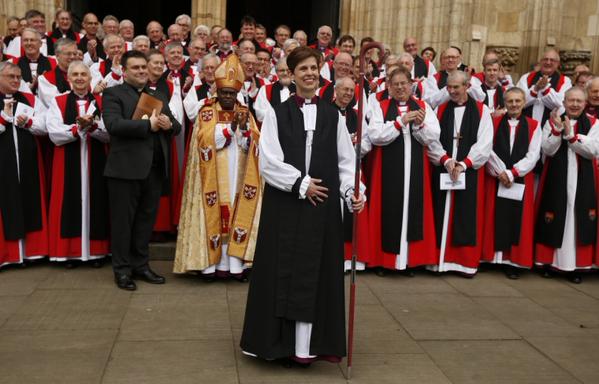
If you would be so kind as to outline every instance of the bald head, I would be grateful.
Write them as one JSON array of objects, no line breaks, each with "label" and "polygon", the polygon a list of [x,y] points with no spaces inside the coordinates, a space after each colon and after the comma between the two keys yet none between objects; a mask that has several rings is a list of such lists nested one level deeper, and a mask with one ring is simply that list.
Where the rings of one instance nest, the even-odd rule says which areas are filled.
[{"label": "bald head", "polygon": [[340,52],[335,58],[333,65],[335,72],[335,79],[337,79],[350,76],[353,62],[352,56],[349,54],[344,52]]},{"label": "bald head", "polygon": [[418,45],[417,40],[413,37],[408,37],[404,40],[403,44],[404,52],[408,53],[414,57],[418,54]]}]

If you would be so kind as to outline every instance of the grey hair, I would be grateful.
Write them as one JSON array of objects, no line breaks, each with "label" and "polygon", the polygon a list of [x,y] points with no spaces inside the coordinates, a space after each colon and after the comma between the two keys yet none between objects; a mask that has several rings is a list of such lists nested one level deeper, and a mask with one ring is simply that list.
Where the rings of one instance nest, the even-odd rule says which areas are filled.
[{"label": "grey hair", "polygon": [[119,35],[113,34],[109,34],[105,36],[102,42],[104,49],[108,49],[107,48],[111,41],[118,40],[123,44],[124,44],[124,39]]},{"label": "grey hair", "polygon": [[566,91],[564,95],[564,101],[571,93],[576,92],[580,92],[584,95],[584,99],[587,100],[588,96],[586,90],[578,86],[573,86]]},{"label": "grey hair", "polygon": [[343,82],[346,80],[350,80],[354,85],[355,87],[355,82],[349,77],[343,77],[336,80],[335,81],[334,87],[337,88],[341,86],[343,86]]},{"label": "grey hair", "polygon": [[139,35],[135,37],[132,42],[133,46],[135,46],[137,42],[141,41],[142,40],[146,41],[149,45],[150,41],[150,40],[148,36],[144,35]]},{"label": "grey hair", "polygon": [[127,25],[134,27],[134,23],[131,20],[127,19],[123,19],[119,24],[119,28],[121,28]]},{"label": "grey hair", "polygon": [[190,26],[191,26],[192,22],[191,18],[189,15],[185,14],[180,14],[182,15],[177,16],[175,20],[175,23],[177,23],[180,21],[185,20],[185,23]]},{"label": "grey hair", "polygon": [[0,63],[0,73],[4,72],[7,68],[10,69],[17,69],[20,71],[21,71],[20,67],[17,65],[11,62],[7,61],[3,61],[1,62]]},{"label": "grey hair", "polygon": [[76,42],[68,38],[59,38],[54,44],[55,53],[58,54],[62,53],[63,48],[67,46],[75,45],[76,47]]},{"label": "grey hair", "polygon": [[414,59],[411,54],[407,53],[408,52],[403,52],[403,53],[399,55],[398,60],[401,60],[405,58],[410,60],[413,64],[414,63]]},{"label": "grey hair", "polygon": [[298,41],[292,38],[290,38],[285,41],[283,45],[283,50],[287,50],[292,44],[296,44],[299,48],[300,45]]},{"label": "grey hair", "polygon": [[455,71],[448,74],[447,82],[456,80],[461,82],[464,85],[468,85],[469,79],[469,77],[467,73],[457,70],[459,71]]},{"label": "grey hair", "polygon": [[209,34],[210,36],[210,29],[208,26],[201,24],[203,25],[199,25],[194,28],[193,33],[194,35],[198,33],[199,30],[204,30],[208,36]]},{"label": "grey hair", "polygon": [[42,35],[35,29],[28,27],[27,27],[23,29],[21,34],[25,32],[30,32],[35,34],[40,41],[42,39]]},{"label": "grey hair", "polygon": [[212,53],[209,53],[202,57],[201,62],[202,60],[202,67],[205,67],[206,61],[212,59],[216,59],[217,63],[218,66],[221,62],[221,59],[216,55]]},{"label": "grey hair", "polygon": [[66,74],[70,76],[73,71],[78,67],[86,68],[85,69],[85,70],[90,76],[91,74],[91,72],[89,67],[81,61],[77,60],[70,63]]}]

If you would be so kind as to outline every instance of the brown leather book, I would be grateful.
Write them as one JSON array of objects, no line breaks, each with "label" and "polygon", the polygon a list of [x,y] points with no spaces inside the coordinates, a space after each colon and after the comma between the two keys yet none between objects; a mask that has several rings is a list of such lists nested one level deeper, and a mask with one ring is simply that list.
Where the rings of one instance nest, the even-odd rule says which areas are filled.
[{"label": "brown leather book", "polygon": [[161,100],[146,93],[142,93],[139,99],[135,110],[131,120],[139,120],[143,118],[148,119],[152,114],[153,110],[156,110],[156,114],[159,115],[161,112],[163,107],[163,103]]}]

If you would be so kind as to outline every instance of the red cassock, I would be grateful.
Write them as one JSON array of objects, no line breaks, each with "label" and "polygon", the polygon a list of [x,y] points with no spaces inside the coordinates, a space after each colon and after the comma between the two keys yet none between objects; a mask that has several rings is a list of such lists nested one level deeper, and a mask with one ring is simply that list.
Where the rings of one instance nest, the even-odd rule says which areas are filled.
[{"label": "red cassock", "polygon": [[[485,217],[483,235],[483,251],[481,260],[486,262],[505,263],[521,267],[529,268],[533,267],[534,243],[534,174],[533,170],[539,155],[541,136],[540,128],[537,121],[522,115],[514,128],[508,122],[508,115],[494,119],[494,150],[487,166],[492,176],[488,175],[485,184]],[[497,197],[499,182],[496,176],[504,171],[509,172],[513,175],[515,183],[524,184],[524,195],[522,201],[518,202]],[[510,129],[515,130],[511,152],[509,148]],[[494,167],[496,157],[500,161],[503,170]]]},{"label": "red cassock", "polygon": [[[414,137],[414,129],[432,132],[435,128],[426,126],[430,121],[432,125],[436,124],[436,119],[432,110],[423,101],[412,98],[401,108],[394,99],[384,99],[379,102],[380,108],[372,114],[371,125],[392,125],[387,129],[406,130],[395,119],[410,110],[423,109],[428,113],[423,126],[419,128],[406,127],[411,130],[410,135],[400,133],[393,141],[383,138],[375,138],[374,131],[369,126],[369,134],[374,145],[367,159],[366,172],[368,179],[369,223],[369,233],[372,246],[368,267],[382,267],[390,269],[401,269],[436,264],[438,259],[436,250],[434,213],[432,208],[431,167],[427,154],[427,149]],[[410,148],[410,168],[405,163],[403,149],[399,153],[399,148]],[[401,255],[401,243],[407,240],[407,254]],[[398,213],[397,208],[398,204],[407,208],[406,221],[404,217],[403,207]],[[410,175],[406,195],[404,191],[406,174]],[[402,225],[406,226],[405,237],[399,229]],[[403,171],[400,175],[398,171],[400,167]],[[397,184],[394,180],[403,180]],[[423,135],[420,140],[427,140]],[[405,144],[410,139],[410,145]],[[398,142],[402,139],[403,145]],[[404,199],[408,202],[405,206]]]},{"label": "red cassock", "polygon": [[[535,263],[549,265],[559,270],[570,271],[578,269],[586,269],[599,266],[599,248],[596,243],[599,236],[599,225],[597,225],[597,210],[599,206],[599,170],[596,156],[599,151],[597,140],[599,136],[599,120],[583,113],[573,125],[574,135],[570,140],[563,139],[561,133],[555,130],[550,119],[544,126],[543,152],[546,157],[535,203]],[[585,136],[585,140],[581,140],[578,136]],[[550,151],[551,146],[555,151]]]},{"label": "red cassock", "polygon": [[[0,194],[2,201],[0,205],[0,266],[12,263],[19,263],[28,258],[39,258],[48,254],[48,237],[46,191],[44,165],[38,139],[33,133],[39,117],[35,117],[28,122],[24,128],[17,128],[0,116],[0,127],[3,131],[0,135],[0,173],[4,185]],[[19,92],[12,96],[16,101],[35,107],[36,101],[33,95]],[[19,156],[17,163],[15,138],[18,144]],[[5,103],[2,99],[2,108]],[[29,153],[29,157],[24,156]]]},{"label": "red cassock", "polygon": [[[169,150],[169,160],[170,168],[168,173],[169,177],[163,184],[163,191],[159,201],[159,205],[156,219],[153,230],[156,232],[170,232],[174,231],[179,219],[180,205],[179,195],[181,186],[182,170],[179,166],[179,150],[185,151],[184,147],[180,149],[177,145],[176,140],[172,138]],[[150,88],[154,88],[158,91],[164,93],[171,100],[175,92],[175,85],[165,75],[154,85],[150,85]]]},{"label": "red cassock", "polygon": [[[74,118],[79,117],[76,96],[71,92],[57,96],[48,110],[48,129],[50,137],[55,144],[53,162],[53,173],[49,215],[49,255],[52,260],[80,259],[86,261],[91,258],[103,257],[110,252],[108,221],[109,219],[106,183],[103,174],[107,151],[108,134],[99,121],[84,135],[79,132]],[[101,110],[101,97],[88,94],[81,106],[86,112],[93,101],[98,114]],[[81,175],[82,164],[87,164],[87,175]],[[87,181],[82,192],[82,179]],[[83,147],[82,140],[86,140]]]},{"label": "red cassock", "polygon": [[[461,106],[452,101],[440,105],[437,112],[441,128],[440,141],[442,148],[435,150],[434,158],[439,158],[440,165],[434,167],[432,178],[437,241],[439,253],[439,265],[435,269],[441,272],[455,271],[469,275],[475,274],[482,254],[482,247],[484,216],[485,170],[484,166],[491,152],[493,143],[493,124],[488,107],[481,102],[477,102],[468,96],[466,103]],[[444,165],[451,157],[463,164],[466,184],[465,190],[440,190],[440,175],[447,172]]]}]

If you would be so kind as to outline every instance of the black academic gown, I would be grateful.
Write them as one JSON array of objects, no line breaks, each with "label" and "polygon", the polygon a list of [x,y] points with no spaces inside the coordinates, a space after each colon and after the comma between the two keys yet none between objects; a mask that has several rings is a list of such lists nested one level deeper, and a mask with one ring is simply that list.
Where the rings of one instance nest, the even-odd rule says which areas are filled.
[{"label": "black academic gown", "polygon": [[295,356],[295,327],[297,321],[313,323],[309,354],[342,357],[346,354],[345,339],[343,264],[344,260],[342,219],[339,203],[339,175],[337,149],[337,133],[338,111],[326,101],[321,99],[318,104],[316,127],[314,135],[309,175],[323,180],[322,184],[329,188],[327,200],[314,208],[307,199],[298,199],[299,186],[305,174],[305,134],[302,113],[294,99],[290,99],[274,108],[277,119],[279,140],[285,156],[285,161],[301,171],[302,175],[295,184],[291,192],[285,192],[266,184],[265,188],[253,269],[250,284],[241,347],[245,351],[266,359],[273,359]]}]

